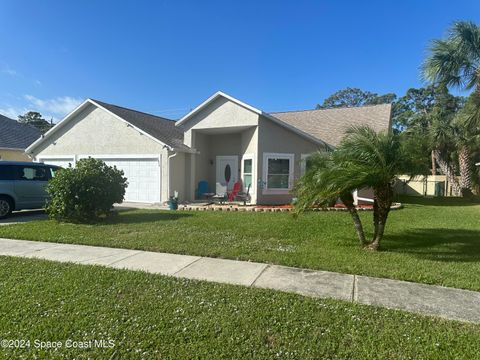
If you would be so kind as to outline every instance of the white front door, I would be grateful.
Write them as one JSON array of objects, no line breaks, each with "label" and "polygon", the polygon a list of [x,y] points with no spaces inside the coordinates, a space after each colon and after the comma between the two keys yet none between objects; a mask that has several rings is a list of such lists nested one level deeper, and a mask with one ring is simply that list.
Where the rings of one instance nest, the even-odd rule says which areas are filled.
[{"label": "white front door", "polygon": [[233,188],[234,183],[238,181],[238,156],[216,156],[216,192],[218,195],[222,195]]}]

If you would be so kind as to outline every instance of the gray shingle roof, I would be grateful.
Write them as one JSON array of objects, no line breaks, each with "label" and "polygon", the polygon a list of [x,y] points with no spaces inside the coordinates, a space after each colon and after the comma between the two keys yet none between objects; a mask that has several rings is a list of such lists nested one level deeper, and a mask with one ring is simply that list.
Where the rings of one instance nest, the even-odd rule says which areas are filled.
[{"label": "gray shingle roof", "polygon": [[105,108],[134,126],[144,131],[148,134],[162,142],[176,149],[189,149],[189,147],[183,144],[183,139],[184,135],[182,130],[175,126],[175,121],[161,117],[114,105],[93,99],[92,101]]},{"label": "gray shingle roof", "polygon": [[9,118],[0,114],[0,148],[25,149],[42,135],[41,131],[29,125],[19,123],[15,120]]},{"label": "gray shingle roof", "polygon": [[391,104],[377,105],[358,107],[311,110],[269,113],[273,116],[333,146],[337,146],[343,137],[346,130],[350,127],[355,126],[368,125],[377,132],[390,130],[391,124]]}]

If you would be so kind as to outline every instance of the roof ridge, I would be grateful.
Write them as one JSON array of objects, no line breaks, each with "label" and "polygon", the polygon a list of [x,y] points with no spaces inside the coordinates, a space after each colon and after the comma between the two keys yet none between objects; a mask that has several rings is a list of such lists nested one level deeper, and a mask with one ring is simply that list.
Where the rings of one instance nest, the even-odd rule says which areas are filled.
[{"label": "roof ridge", "polygon": [[143,114],[154,117],[159,118],[159,119],[174,122],[176,122],[176,120],[170,119],[160,116],[149,113],[146,112],[133,109],[122,106],[117,105],[109,103],[91,98],[89,99],[100,104],[106,104],[104,105],[112,106],[129,111],[135,112],[138,113]]},{"label": "roof ridge", "polygon": [[306,112],[319,111],[336,110],[353,109],[357,109],[371,107],[383,106],[387,105],[391,107],[392,103],[384,103],[382,104],[372,104],[357,106],[334,107],[332,108],[312,109],[295,110],[283,111],[279,111],[269,112],[269,114],[292,113],[297,112]]}]

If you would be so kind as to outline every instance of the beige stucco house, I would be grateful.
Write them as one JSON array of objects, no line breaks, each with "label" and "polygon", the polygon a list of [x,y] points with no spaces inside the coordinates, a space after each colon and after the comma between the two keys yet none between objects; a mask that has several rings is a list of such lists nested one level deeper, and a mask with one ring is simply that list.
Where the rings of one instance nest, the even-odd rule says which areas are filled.
[{"label": "beige stucco house", "polygon": [[267,204],[289,203],[292,199],[291,190],[295,181],[305,170],[305,159],[312,153],[333,148],[338,144],[347,128],[353,125],[368,125],[379,131],[389,131],[391,124],[391,105],[384,105],[338,109],[277,113],[266,113],[221,92],[217,92],[178,121],[171,120],[94,100],[88,99],[40,139],[31,145],[26,151],[34,160],[64,166],[74,166],[80,158],[91,157],[103,159],[107,164],[114,165],[123,170],[129,182],[125,200],[135,202],[164,203],[176,190],[181,201],[193,201],[199,198],[197,192],[199,181],[206,181],[209,185],[209,192],[222,194],[230,190],[236,181],[241,181],[246,192],[248,188],[252,203]]},{"label": "beige stucco house", "polygon": [[0,161],[31,161],[31,158],[25,153],[25,149],[41,136],[41,132],[37,129],[31,126],[24,124],[22,124],[14,120],[0,114]]}]

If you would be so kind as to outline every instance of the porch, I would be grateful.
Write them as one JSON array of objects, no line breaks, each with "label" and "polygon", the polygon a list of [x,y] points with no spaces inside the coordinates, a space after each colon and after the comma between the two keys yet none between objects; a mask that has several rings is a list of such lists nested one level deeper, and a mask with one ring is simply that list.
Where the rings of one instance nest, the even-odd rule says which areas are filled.
[{"label": "porch", "polygon": [[236,183],[240,183],[235,188],[245,195],[249,193],[247,203],[255,204],[256,200],[255,178],[256,172],[255,168],[257,148],[257,126],[244,126],[238,127],[199,129],[192,131],[192,141],[197,153],[192,155],[190,168],[192,172],[191,201],[203,201],[214,198],[218,199],[233,191]]}]

